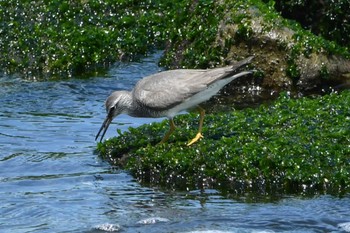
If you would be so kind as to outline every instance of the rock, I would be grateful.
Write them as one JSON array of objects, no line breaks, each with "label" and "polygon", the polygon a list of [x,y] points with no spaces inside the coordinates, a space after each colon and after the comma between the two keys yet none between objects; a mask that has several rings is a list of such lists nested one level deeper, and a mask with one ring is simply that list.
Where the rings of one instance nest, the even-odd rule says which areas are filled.
[{"label": "rock", "polygon": [[[247,86],[256,85],[260,91],[254,94],[258,96],[269,95],[273,92],[278,92],[285,90],[303,94],[319,89],[325,85],[339,86],[349,82],[350,66],[350,54],[347,49],[313,34],[304,29],[293,21],[283,19],[270,5],[257,2],[253,4],[245,1],[221,1],[214,7],[223,8],[222,19],[218,24],[218,30],[209,47],[219,49],[217,57],[212,57],[210,65],[214,66],[231,63],[251,55],[256,55],[253,63],[256,69],[261,71],[260,75],[249,83],[243,82],[234,83],[224,90],[225,92],[234,95],[234,93],[243,93]],[[172,51],[176,46],[176,62],[172,63],[172,67],[180,67],[185,63],[196,63],[188,60],[183,54],[190,50],[194,53],[203,54],[208,53],[200,47],[196,47],[196,43],[183,40],[173,42],[166,52]],[[213,25],[204,25],[209,29]]]}]

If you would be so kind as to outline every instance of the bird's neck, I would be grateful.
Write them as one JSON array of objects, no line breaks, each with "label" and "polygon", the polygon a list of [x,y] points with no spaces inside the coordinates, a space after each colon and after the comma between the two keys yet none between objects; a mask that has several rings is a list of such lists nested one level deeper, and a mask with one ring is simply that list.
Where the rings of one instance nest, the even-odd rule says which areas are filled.
[{"label": "bird's neck", "polygon": [[132,115],[132,113],[134,110],[134,108],[132,98],[131,92],[125,91],[123,91],[122,98],[121,97],[118,104],[119,108],[122,108],[122,113],[129,114],[127,115]]},{"label": "bird's neck", "polygon": [[119,107],[123,108],[122,113],[123,113],[133,117],[147,117],[154,116],[148,112],[147,109],[142,108],[138,102],[133,99],[133,94],[132,92],[124,91],[123,96],[119,101]]}]

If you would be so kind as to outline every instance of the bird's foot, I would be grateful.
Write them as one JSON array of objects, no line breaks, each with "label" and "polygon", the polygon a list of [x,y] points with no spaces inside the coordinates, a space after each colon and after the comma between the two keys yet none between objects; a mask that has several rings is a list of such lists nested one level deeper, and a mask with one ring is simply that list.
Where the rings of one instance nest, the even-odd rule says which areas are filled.
[{"label": "bird's foot", "polygon": [[200,139],[204,137],[203,136],[200,132],[198,133],[197,134],[187,145],[188,146],[190,146],[196,142]]}]

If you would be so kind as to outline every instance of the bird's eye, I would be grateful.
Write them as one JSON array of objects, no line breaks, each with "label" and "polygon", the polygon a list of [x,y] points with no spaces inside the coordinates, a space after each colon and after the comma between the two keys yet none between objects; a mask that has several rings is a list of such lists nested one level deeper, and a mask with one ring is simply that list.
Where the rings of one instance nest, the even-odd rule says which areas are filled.
[{"label": "bird's eye", "polygon": [[113,106],[108,109],[106,109],[107,113],[110,114],[116,109],[116,106]]},{"label": "bird's eye", "polygon": [[108,110],[110,111],[114,111],[116,108],[115,104],[114,106],[113,106]]}]

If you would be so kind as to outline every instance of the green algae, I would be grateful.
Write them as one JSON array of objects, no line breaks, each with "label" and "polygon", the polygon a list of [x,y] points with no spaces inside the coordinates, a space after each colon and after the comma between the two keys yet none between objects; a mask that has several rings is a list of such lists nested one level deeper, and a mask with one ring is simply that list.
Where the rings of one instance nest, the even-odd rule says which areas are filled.
[{"label": "green algae", "polygon": [[289,97],[286,93],[281,95],[276,102],[268,106],[263,105],[255,109],[247,109],[225,113],[208,114],[205,119],[205,126],[203,130],[204,139],[190,147],[186,147],[186,142],[197,133],[198,116],[193,114],[177,116],[175,122],[178,128],[167,143],[157,145],[168,128],[167,122],[154,123],[136,128],[132,128],[116,137],[98,144],[98,150],[101,156],[112,163],[129,171],[142,182],[177,189],[215,188],[232,193],[255,192],[260,193],[324,193],[339,194],[350,191],[350,91],[345,91],[340,94],[336,93],[316,98],[303,98],[296,100]]},{"label": "green algae", "polygon": [[[117,1],[101,1],[94,0],[82,1],[26,1],[10,0],[0,2],[0,35],[2,39],[0,43],[0,50],[3,55],[0,59],[0,69],[6,73],[17,73],[26,77],[39,78],[68,77],[86,74],[92,75],[108,67],[111,63],[121,60],[134,60],[156,48],[164,48],[167,44],[182,45],[193,42],[197,49],[208,49],[208,43],[215,35],[220,16],[218,7],[213,7],[216,1],[202,1],[194,2],[190,0],[172,1],[145,0],[136,2],[131,0]],[[216,53],[216,48],[209,48],[207,55],[198,54],[196,50],[187,49],[182,56],[188,57],[187,61],[196,61],[187,66],[197,66],[205,67],[209,60],[213,59],[212,53]]]},{"label": "green algae", "polygon": [[69,77],[87,73],[91,74],[109,66],[110,63],[120,60],[127,60],[146,53],[164,41],[164,21],[168,21],[166,12],[167,6],[161,1],[111,1],[107,0],[101,1],[94,0],[82,1],[25,1],[12,0],[0,2],[0,50],[2,55],[0,59],[0,69],[7,73],[18,73],[31,78],[44,77]]},{"label": "green algae", "polygon": [[205,68],[217,65],[220,60],[219,60],[222,50],[219,46],[215,46],[213,43],[217,34],[219,24],[223,14],[224,7],[211,0],[201,1],[196,2],[192,1],[183,1],[183,7],[179,9],[174,9],[170,12],[174,17],[173,23],[166,27],[169,31],[167,38],[167,43],[165,55],[160,62],[161,66],[183,68]]},{"label": "green algae", "polygon": [[291,0],[287,1],[275,0],[273,2],[276,10],[280,12],[284,18],[293,19],[297,21],[306,29],[331,41],[335,41],[336,43],[346,47],[350,47],[350,30],[349,23],[350,17],[347,10],[350,8],[350,2],[347,0],[325,1],[305,1]]},{"label": "green algae", "polygon": [[[297,80],[300,73],[296,64],[297,55],[302,54],[306,56],[313,52],[326,51],[328,55],[337,54],[350,58],[348,49],[340,46],[335,42],[325,40],[312,34],[293,21],[283,19],[276,11],[273,1],[265,3],[259,0],[239,1],[226,0],[221,2],[210,0],[193,1],[189,0],[173,1],[144,0],[136,2],[131,0],[115,1],[108,0],[66,1],[25,1],[12,0],[0,2],[0,50],[2,55],[0,59],[0,70],[6,73],[17,73],[26,77],[68,77],[85,74],[93,75],[108,67],[112,63],[119,60],[137,59],[138,55],[144,55],[156,48],[165,48],[166,52],[161,62],[162,66],[170,67],[195,68],[207,68],[230,62],[227,58],[234,46],[245,44],[247,52],[255,43],[256,36],[252,26],[252,20],[262,16],[262,32],[267,32],[273,29],[286,27],[295,31],[292,47],[289,51],[288,43],[281,41],[281,47],[288,49],[287,54],[289,67],[285,70],[292,79]],[[233,35],[222,34],[220,27],[224,24],[236,24],[238,29]]]},{"label": "green algae", "polygon": [[[274,1],[269,1],[264,4],[260,1],[254,0],[248,1],[226,1],[225,4],[229,9],[232,9],[229,15],[238,26],[235,37],[241,38],[241,39],[232,44],[238,46],[243,41],[247,44],[249,49],[256,42],[257,38],[262,37],[263,42],[265,35],[273,34],[272,38],[276,38],[276,50],[283,51],[283,56],[286,60],[287,66],[285,70],[287,76],[296,84],[301,75],[300,64],[299,65],[301,57],[309,58],[314,54],[322,54],[329,57],[333,56],[333,55],[345,57],[346,59],[350,59],[350,54],[349,47],[343,46],[336,41],[328,40],[320,36],[318,36],[305,29],[298,23],[292,20],[282,18],[275,10],[275,5]],[[320,72],[322,77],[326,77],[322,74],[330,74],[325,65]],[[242,24],[246,27],[244,31],[250,32],[240,37]],[[256,44],[261,47],[257,49],[263,51],[263,44]],[[260,26],[253,26],[255,24]],[[269,53],[272,51],[266,51]]]},{"label": "green algae", "polygon": [[[302,65],[306,59],[311,59],[311,57],[320,55],[328,57],[337,56],[350,58],[350,53],[348,48],[340,45],[335,41],[329,41],[306,30],[298,23],[292,20],[284,19],[275,9],[275,4],[272,0],[265,3],[259,0],[239,1],[226,0],[219,2],[209,2],[208,6],[210,6],[216,17],[210,20],[206,11],[196,11],[196,6],[199,8],[201,1],[196,5],[192,6],[192,10],[180,18],[184,19],[180,25],[175,24],[171,34],[169,34],[169,39],[164,56],[160,63],[163,66],[174,68],[201,68],[214,67],[220,64],[230,63],[231,60],[238,60],[251,54],[256,54],[258,58],[260,53],[266,59],[276,59],[276,55],[282,61],[287,63],[282,65],[284,71],[276,71],[278,72],[286,72],[275,79],[285,76],[289,77],[294,85],[297,84],[303,72]],[[333,71],[329,70],[325,64],[319,72],[322,78],[330,78]],[[271,40],[272,46],[266,46],[266,40]],[[196,27],[203,24],[207,30],[203,31],[203,27]],[[186,37],[189,33],[192,37]],[[259,66],[264,67],[263,63]],[[269,81],[271,84],[275,81]]]}]

